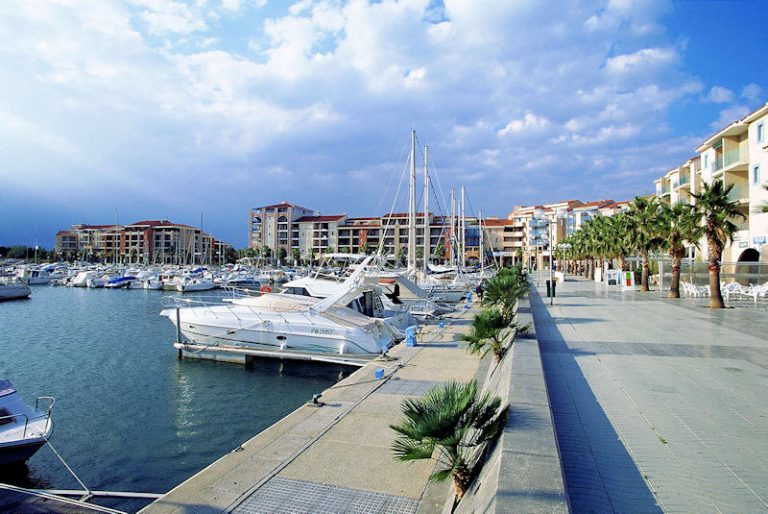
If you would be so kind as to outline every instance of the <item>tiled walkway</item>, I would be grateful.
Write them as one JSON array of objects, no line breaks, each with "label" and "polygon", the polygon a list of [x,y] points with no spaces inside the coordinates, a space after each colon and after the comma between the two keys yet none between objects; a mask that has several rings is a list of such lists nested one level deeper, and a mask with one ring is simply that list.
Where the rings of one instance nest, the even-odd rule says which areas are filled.
[{"label": "tiled walkway", "polygon": [[574,512],[768,512],[768,309],[742,304],[736,308],[713,312],[690,300],[668,301],[657,293],[621,292],[583,281],[570,281],[559,285],[554,307],[549,307],[549,300],[534,293],[531,301],[550,395],[569,497]]}]

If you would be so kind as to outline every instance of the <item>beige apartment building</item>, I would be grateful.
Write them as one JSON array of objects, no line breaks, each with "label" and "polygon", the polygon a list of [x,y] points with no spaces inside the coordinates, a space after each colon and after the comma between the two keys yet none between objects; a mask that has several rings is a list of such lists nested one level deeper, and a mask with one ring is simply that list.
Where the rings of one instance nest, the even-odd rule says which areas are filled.
[{"label": "beige apartment building", "polygon": [[55,250],[61,254],[71,258],[94,259],[110,263],[137,264],[213,264],[221,262],[230,245],[219,240],[197,228],[165,220],[146,220],[127,225],[96,225],[76,224],[69,230],[59,231],[56,235]]},{"label": "beige apartment building", "polygon": [[[297,248],[301,259],[306,260],[319,257],[325,253],[359,253],[376,251],[381,247],[384,253],[398,257],[408,249],[408,213],[392,213],[376,217],[349,217],[345,214],[322,215],[318,212],[286,202],[250,209],[249,247],[258,250],[266,246],[271,249],[274,256],[280,248],[286,249],[286,254],[290,259]],[[425,212],[418,212],[416,216],[416,244],[418,257],[423,255],[425,241],[428,237],[430,255],[440,254],[436,259],[449,260],[452,252],[456,255],[455,243],[458,239],[458,221],[455,222],[454,230],[455,239],[451,237],[451,223],[449,217],[436,215],[431,212],[426,214],[428,236],[425,237]],[[480,254],[479,243],[479,225],[476,217],[466,217],[465,221],[466,245],[464,253],[465,259],[478,258]]]},{"label": "beige apartment building", "polygon": [[[723,250],[722,262],[768,262],[768,251],[765,246],[768,235],[768,214],[760,212],[762,206],[768,203],[768,192],[765,188],[768,183],[766,175],[768,167],[768,103],[743,118],[728,125],[710,136],[696,148],[697,155],[655,181],[657,196],[664,202],[671,205],[681,202],[695,204],[695,199],[690,195],[701,192],[703,182],[710,184],[716,180],[722,180],[725,186],[733,185],[730,195],[731,201],[737,202],[744,219],[734,220],[738,229],[730,245]],[[698,259],[705,260],[707,256],[707,246],[703,240],[696,255]]]}]

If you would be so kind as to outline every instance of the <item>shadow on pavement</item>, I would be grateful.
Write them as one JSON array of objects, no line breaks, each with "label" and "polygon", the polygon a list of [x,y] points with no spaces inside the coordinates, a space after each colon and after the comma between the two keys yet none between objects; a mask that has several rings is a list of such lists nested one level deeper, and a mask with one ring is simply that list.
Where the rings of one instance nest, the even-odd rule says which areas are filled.
[{"label": "shadow on pavement", "polygon": [[[566,489],[573,512],[639,512],[660,513],[662,510],[592,390],[576,360],[577,356],[591,354],[582,350],[571,350],[557,327],[558,319],[551,317],[539,293],[532,286],[530,297],[537,334],[548,334],[549,340],[539,339],[542,359],[561,457]],[[583,322],[594,322],[599,320],[588,318]],[[564,320],[570,323],[575,324],[574,320]]]}]

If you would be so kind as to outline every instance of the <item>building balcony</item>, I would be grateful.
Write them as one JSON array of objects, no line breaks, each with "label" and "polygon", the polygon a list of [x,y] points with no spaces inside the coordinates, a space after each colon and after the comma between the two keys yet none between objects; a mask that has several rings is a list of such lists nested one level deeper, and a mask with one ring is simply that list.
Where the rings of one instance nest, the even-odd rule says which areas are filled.
[{"label": "building balcony", "polygon": [[715,168],[714,175],[730,171],[747,171],[748,167],[748,152],[747,152],[738,148],[728,151],[723,154],[717,154],[715,162]]},{"label": "building balcony", "polygon": [[735,184],[729,193],[728,196],[729,201],[733,202],[737,202],[740,204],[746,203],[747,205],[749,202],[749,186],[742,184]]}]

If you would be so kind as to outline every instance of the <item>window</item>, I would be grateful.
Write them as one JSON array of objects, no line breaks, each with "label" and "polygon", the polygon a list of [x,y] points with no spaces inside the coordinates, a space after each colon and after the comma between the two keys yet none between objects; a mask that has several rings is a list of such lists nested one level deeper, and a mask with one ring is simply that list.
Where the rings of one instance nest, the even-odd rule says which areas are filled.
[{"label": "window", "polygon": [[759,184],[760,182],[760,166],[756,164],[753,168],[753,184]]},{"label": "window", "polygon": [[706,169],[708,168],[708,155],[705,154],[703,157],[703,168]]},{"label": "window", "polygon": [[757,142],[761,144],[764,140],[764,123],[760,122],[757,126],[756,132]]}]

